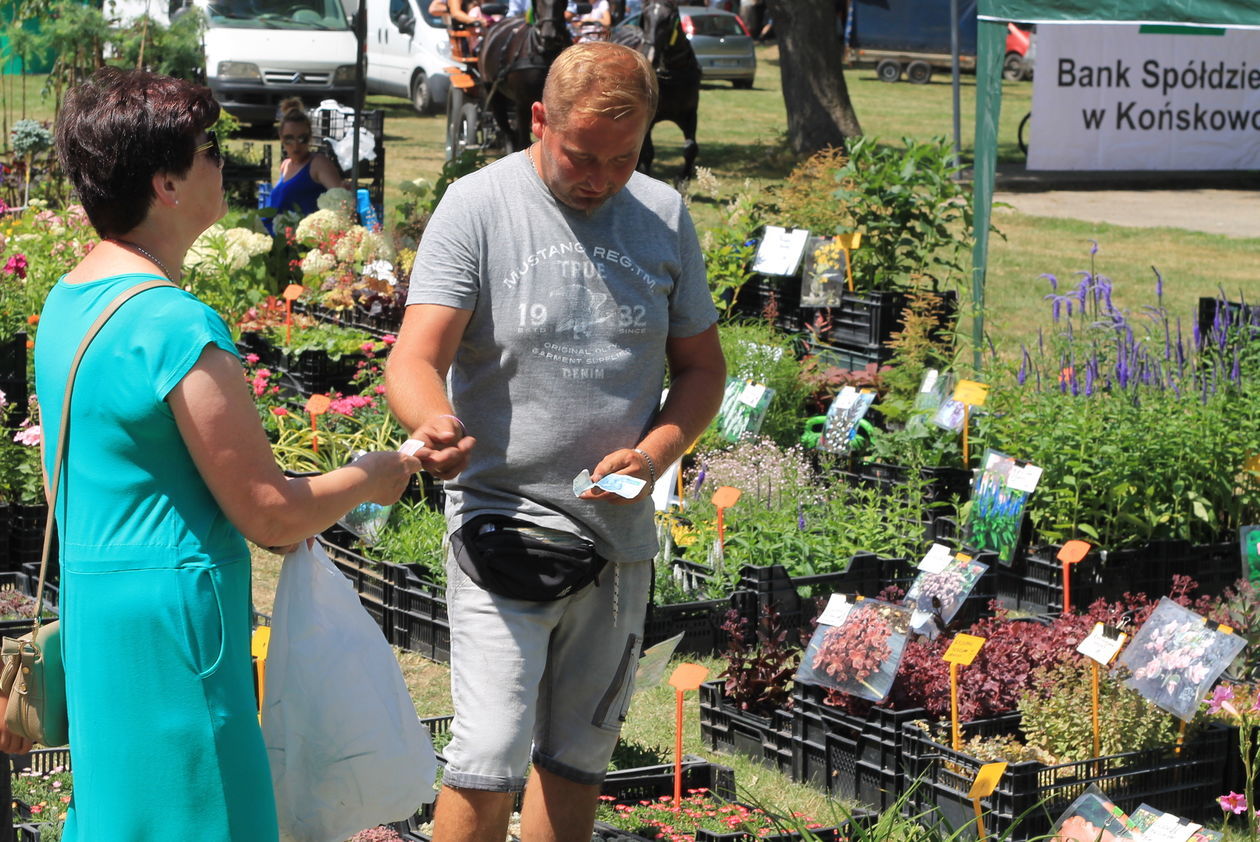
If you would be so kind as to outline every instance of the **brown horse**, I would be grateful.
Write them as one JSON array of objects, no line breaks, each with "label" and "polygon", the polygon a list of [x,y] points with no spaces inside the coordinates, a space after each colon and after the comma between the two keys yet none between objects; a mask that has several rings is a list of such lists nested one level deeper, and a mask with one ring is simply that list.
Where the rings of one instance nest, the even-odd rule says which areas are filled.
[{"label": "brown horse", "polygon": [[522,17],[507,18],[488,27],[480,47],[480,68],[484,89],[489,91],[489,105],[511,152],[527,148],[531,139],[531,105],[541,99],[547,72],[559,53],[571,44],[572,40],[564,18],[567,0],[535,0],[535,22],[532,26]]},{"label": "brown horse", "polygon": [[[638,50],[646,56],[656,71],[660,90],[659,104],[651,126],[664,121],[674,122],[682,131],[684,138],[684,163],[679,177],[686,179],[693,177],[698,149],[696,137],[701,76],[701,70],[690,43],[683,33],[676,0],[649,0],[644,6],[642,14],[642,28],[626,25],[613,29],[612,40]],[[654,157],[650,126],[637,166],[640,171],[649,175]]]}]

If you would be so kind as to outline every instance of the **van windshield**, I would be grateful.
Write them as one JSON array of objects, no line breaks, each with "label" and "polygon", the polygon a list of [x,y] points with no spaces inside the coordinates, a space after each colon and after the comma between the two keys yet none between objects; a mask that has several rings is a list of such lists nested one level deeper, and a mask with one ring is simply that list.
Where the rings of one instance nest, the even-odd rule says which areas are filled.
[{"label": "van windshield", "polygon": [[349,28],[340,0],[212,0],[207,4],[211,26],[247,28],[348,30]]}]

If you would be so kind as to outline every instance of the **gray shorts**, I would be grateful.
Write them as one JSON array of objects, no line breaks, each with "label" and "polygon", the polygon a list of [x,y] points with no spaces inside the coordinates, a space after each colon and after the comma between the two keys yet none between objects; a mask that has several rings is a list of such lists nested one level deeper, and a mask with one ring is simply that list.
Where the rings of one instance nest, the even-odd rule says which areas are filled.
[{"label": "gray shorts", "polygon": [[481,589],[465,575],[447,551],[447,597],[451,635],[451,686],[455,713],[443,784],[459,788],[512,792],[522,790],[529,762],[576,783],[595,785],[602,781],[632,696],[651,577],[651,561],[608,564],[596,582],[573,595],[553,602],[532,602],[501,597]]}]

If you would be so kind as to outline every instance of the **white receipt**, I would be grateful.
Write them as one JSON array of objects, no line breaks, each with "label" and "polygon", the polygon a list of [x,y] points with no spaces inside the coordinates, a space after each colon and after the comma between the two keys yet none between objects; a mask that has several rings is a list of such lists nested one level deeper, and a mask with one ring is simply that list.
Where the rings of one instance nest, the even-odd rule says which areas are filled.
[{"label": "white receipt", "polygon": [[424,441],[412,438],[409,438],[399,447],[398,452],[407,455],[413,455],[418,451],[428,446]]}]

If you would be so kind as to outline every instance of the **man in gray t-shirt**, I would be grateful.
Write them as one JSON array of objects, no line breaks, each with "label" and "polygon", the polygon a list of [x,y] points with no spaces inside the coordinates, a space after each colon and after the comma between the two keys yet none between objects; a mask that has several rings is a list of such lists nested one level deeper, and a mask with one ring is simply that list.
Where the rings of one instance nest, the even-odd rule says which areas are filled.
[{"label": "man in gray t-shirt", "polygon": [[[428,446],[418,454],[427,470],[446,481],[448,522],[452,533],[480,515],[509,516],[589,543],[609,564],[592,584],[557,600],[531,602],[466,572],[471,564],[463,551],[450,553],[447,564],[455,716],[434,834],[440,840],[502,840],[514,793],[524,786],[527,763],[534,765],[522,815],[522,837],[589,839],[600,782],[629,704],[656,544],[650,490],[660,474],[701,433],[719,407],[726,374],[703,264],[692,222],[677,191],[633,171],[657,99],[654,73],[639,53],[604,41],[570,47],[552,66],[542,102],[533,104],[532,128],[538,142],[452,184],[427,226],[413,269],[407,313],[386,373],[390,406],[403,424]],[[596,480],[619,473],[646,481],[633,500],[594,488],[575,496],[573,478],[584,469]],[[670,397],[659,404],[667,370]]]}]

